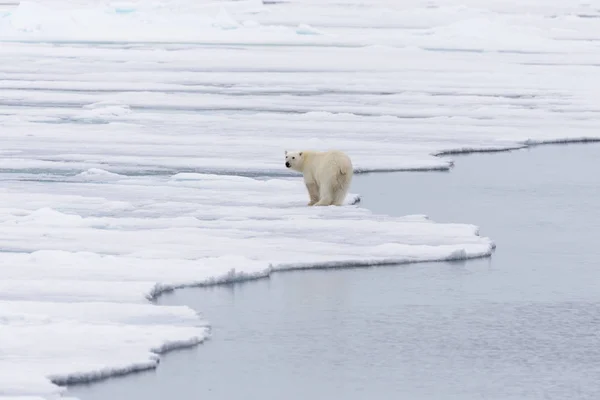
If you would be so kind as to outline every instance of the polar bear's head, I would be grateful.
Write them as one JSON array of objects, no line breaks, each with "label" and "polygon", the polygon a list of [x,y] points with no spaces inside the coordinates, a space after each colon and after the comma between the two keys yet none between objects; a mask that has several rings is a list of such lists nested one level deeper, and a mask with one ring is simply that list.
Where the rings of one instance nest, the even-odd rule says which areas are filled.
[{"label": "polar bear's head", "polygon": [[285,151],[285,165],[286,167],[299,172],[303,171],[304,162],[303,151]]}]

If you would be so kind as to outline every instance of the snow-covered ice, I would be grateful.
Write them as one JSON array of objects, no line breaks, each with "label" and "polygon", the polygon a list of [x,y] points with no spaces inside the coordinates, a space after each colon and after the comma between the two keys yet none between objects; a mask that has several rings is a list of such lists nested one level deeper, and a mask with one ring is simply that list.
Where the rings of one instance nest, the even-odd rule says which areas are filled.
[{"label": "snow-covered ice", "polygon": [[47,0],[0,7],[0,399],[56,398],[64,392],[56,384],[92,380],[156,366],[160,352],[201,342],[208,336],[208,324],[187,307],[155,306],[149,301],[162,292],[180,287],[265,277],[276,270],[398,263],[489,256],[494,245],[471,225],[436,223],[420,215],[397,218],[375,215],[355,204],[358,194],[349,195],[345,208],[308,208],[304,184],[283,167],[283,150],[300,148],[339,149],[349,152],[358,172],[451,168],[451,161],[436,154],[509,149],[537,143],[600,139],[597,118],[600,107],[600,6],[592,1],[527,0],[522,2],[465,0],[350,0],[246,1],[138,0],[116,2],[96,0]]}]

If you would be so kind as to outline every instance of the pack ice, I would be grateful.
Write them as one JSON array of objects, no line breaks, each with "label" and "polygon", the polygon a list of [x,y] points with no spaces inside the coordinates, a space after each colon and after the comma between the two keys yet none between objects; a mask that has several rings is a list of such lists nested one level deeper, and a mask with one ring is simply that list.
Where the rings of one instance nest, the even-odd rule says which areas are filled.
[{"label": "pack ice", "polygon": [[[267,277],[278,270],[390,264],[490,256],[494,244],[472,225],[436,223],[421,215],[398,217],[375,215],[356,204],[359,194],[350,194],[344,207],[309,208],[301,178],[290,176],[283,166],[284,148],[340,149],[350,154],[358,172],[408,170],[447,170],[453,161],[436,156],[443,153],[513,149],[539,143],[598,140],[598,38],[597,10],[583,2],[532,0],[520,2],[460,0],[358,1],[303,0],[286,2],[173,0],[116,2],[51,0],[0,5],[0,115],[2,144],[0,154],[0,399],[55,399],[65,394],[60,385],[89,381],[156,367],[160,352],[201,343],[207,336],[207,322],[187,307],[154,306],[150,300],[171,289]],[[411,188],[399,188],[403,196],[412,196]]]}]

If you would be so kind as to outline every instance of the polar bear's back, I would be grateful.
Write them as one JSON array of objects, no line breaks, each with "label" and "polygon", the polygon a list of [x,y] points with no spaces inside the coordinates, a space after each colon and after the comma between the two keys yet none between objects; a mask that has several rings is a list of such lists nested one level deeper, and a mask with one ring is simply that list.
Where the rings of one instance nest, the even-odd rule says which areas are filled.
[{"label": "polar bear's back", "polygon": [[344,180],[351,180],[353,173],[353,166],[351,160],[348,155],[341,151],[335,150],[330,151],[320,152],[310,152],[307,156],[305,163],[307,162],[310,169],[315,180],[320,182],[327,181],[331,179],[340,178]]}]

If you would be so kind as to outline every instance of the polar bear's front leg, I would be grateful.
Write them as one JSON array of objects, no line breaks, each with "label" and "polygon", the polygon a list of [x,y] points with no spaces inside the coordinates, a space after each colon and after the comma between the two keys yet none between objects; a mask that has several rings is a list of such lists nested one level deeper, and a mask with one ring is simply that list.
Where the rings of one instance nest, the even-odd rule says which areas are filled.
[{"label": "polar bear's front leg", "polygon": [[308,206],[312,206],[319,201],[319,189],[317,184],[313,182],[314,183],[306,183],[306,186],[309,193],[310,199],[310,203],[309,201]]},{"label": "polar bear's front leg", "polygon": [[333,196],[331,192],[331,187],[330,189],[327,185],[323,185],[321,188],[320,193],[320,197],[319,201],[314,204],[316,206],[329,206],[333,204]]}]

